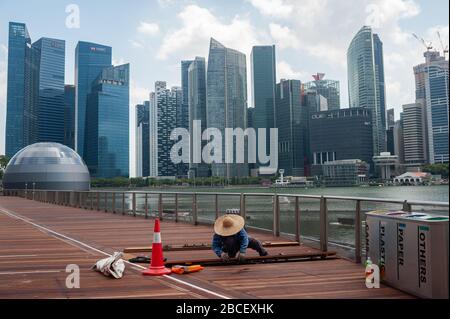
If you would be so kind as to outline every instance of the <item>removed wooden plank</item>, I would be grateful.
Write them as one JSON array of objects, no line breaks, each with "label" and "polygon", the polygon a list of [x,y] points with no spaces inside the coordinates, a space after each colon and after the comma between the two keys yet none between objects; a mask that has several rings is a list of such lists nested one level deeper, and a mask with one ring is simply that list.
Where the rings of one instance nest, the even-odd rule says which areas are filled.
[{"label": "removed wooden plank", "polygon": [[188,265],[199,264],[203,266],[217,266],[238,264],[241,265],[246,264],[263,263],[286,262],[291,262],[318,259],[336,258],[336,252],[320,252],[318,253],[289,254],[283,255],[285,254],[263,256],[257,257],[250,257],[246,258],[245,262],[239,262],[237,258],[232,258],[229,263],[225,263],[220,259],[199,259],[171,261],[169,260],[165,262],[165,266],[184,265]]},{"label": "removed wooden plank", "polygon": [[[163,251],[185,251],[206,250],[211,250],[212,248],[210,244],[194,244],[192,245],[167,245],[163,246]],[[262,245],[266,248],[289,247],[295,246],[299,246],[301,244],[298,242],[263,242]],[[125,253],[152,252],[152,247],[145,246],[147,247],[134,247],[126,248],[122,251]]]}]

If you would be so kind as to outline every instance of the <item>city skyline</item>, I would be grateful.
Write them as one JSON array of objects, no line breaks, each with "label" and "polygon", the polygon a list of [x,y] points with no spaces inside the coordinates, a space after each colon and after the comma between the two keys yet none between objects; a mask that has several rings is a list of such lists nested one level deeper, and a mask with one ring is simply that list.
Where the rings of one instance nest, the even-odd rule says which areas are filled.
[{"label": "city skyline", "polygon": [[[288,25],[293,23],[289,18],[298,8],[292,2],[284,1],[285,5],[269,17],[259,1],[232,1],[225,10],[219,10],[221,6],[202,1],[196,3],[181,1],[147,1],[142,7],[151,7],[152,14],[145,17],[138,16],[133,26],[137,37],[142,37],[143,45],[156,45],[160,42],[160,50],[154,50],[158,56],[149,58],[157,62],[149,69],[149,62],[142,64],[137,62],[142,51],[148,52],[148,48],[123,49],[133,46],[128,37],[108,31],[108,35],[101,31],[98,36],[92,37],[88,29],[93,22],[89,22],[87,18],[93,12],[84,9],[90,5],[80,0],[81,28],[76,30],[67,29],[63,26],[66,15],[64,5],[56,6],[55,11],[60,10],[62,29],[57,30],[49,24],[37,21],[36,18],[18,17],[13,5],[7,7],[0,2],[0,16],[2,23],[6,19],[27,23],[32,38],[51,37],[65,39],[67,43],[66,52],[66,84],[73,84],[75,39],[105,44],[114,47],[113,64],[120,64],[124,61],[130,62],[132,69],[131,75],[130,102],[130,127],[134,128],[134,106],[147,99],[155,80],[167,81],[171,86],[180,85],[180,59],[193,59],[196,55],[207,56],[209,36],[222,31],[218,38],[225,46],[242,51],[250,58],[251,46],[274,43],[277,47],[277,83],[281,77],[291,79],[298,79],[304,82],[312,81],[311,75],[320,72],[326,73],[326,78],[339,80],[341,85],[341,106],[345,109],[348,105],[346,67],[330,65],[330,60],[336,52],[329,50],[327,56],[323,56],[323,52],[304,52],[328,39],[325,34],[311,42],[300,43],[299,36]],[[387,108],[396,108],[397,117],[402,105],[414,102],[414,83],[413,66],[423,61],[423,48],[409,33],[413,31],[427,39],[434,35],[429,30],[438,25],[445,26],[442,33],[445,40],[448,30],[448,17],[444,14],[439,16],[439,9],[431,14],[429,10],[435,10],[437,6],[431,7],[422,1],[396,1],[391,10],[400,14],[403,18],[384,17],[382,22],[401,28],[387,33],[388,27],[375,28],[374,32],[379,33],[384,43],[386,68]],[[166,41],[172,35],[173,45],[177,45],[177,27],[191,25],[186,16],[186,12],[196,12],[205,14],[205,23],[212,24],[210,30],[190,39],[193,43],[185,43],[185,48],[179,48],[170,53]],[[264,25],[262,33],[269,31],[270,37],[256,36],[252,34],[234,38],[236,23],[245,30],[248,26]],[[351,39],[366,21],[351,19],[351,29],[345,35],[339,48],[344,53]],[[174,19],[172,27],[151,21],[157,12],[171,15]],[[411,49],[401,63],[394,61],[403,57],[392,53],[405,45],[402,41],[406,42]],[[392,69],[392,61],[404,65],[404,72],[393,74]],[[0,46],[4,52],[7,40],[3,27],[0,31]],[[393,34],[404,36],[397,46],[393,46]],[[361,10],[364,16],[367,5],[362,1],[354,10]],[[401,98],[392,94],[393,87],[407,97]],[[399,82],[410,83],[410,87],[405,90],[398,86]],[[134,147],[130,147],[130,162],[134,164]],[[321,28],[330,27],[330,21],[319,23]],[[432,16],[432,21],[421,21],[423,15]],[[312,10],[310,14],[315,15],[314,7],[306,5],[310,1],[305,1],[305,6]],[[374,2],[379,4],[381,10],[385,10],[385,2]],[[5,110],[4,103],[0,94],[0,109]],[[422,22],[414,26],[409,24],[414,19]],[[4,147],[3,138],[0,144],[0,154]],[[295,72],[286,72],[286,65]],[[134,138],[134,132],[130,129],[130,138]],[[4,130],[4,119],[0,119],[3,125],[0,129]],[[245,12],[250,12],[248,17],[242,16]],[[91,5],[92,11],[96,10],[96,5]],[[248,84],[251,75],[247,72]],[[335,6],[329,2],[330,10]],[[442,2],[442,8],[449,4]],[[247,101],[253,100],[250,94]],[[129,10],[133,11],[138,8],[133,7]],[[46,27],[52,31],[43,31]],[[161,63],[159,68],[154,66]],[[284,14],[282,8],[287,9]],[[0,61],[0,65],[7,62]],[[311,59],[317,62],[310,63]],[[116,8],[110,8],[115,12]],[[7,89],[2,87],[0,91]]]}]

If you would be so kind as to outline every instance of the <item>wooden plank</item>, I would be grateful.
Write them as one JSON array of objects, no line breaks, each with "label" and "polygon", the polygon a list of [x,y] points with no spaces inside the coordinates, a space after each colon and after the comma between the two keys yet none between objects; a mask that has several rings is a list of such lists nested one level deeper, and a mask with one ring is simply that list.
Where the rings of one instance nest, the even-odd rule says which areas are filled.
[{"label": "wooden plank", "polygon": [[199,264],[205,266],[211,265],[218,266],[237,264],[243,265],[247,264],[262,263],[289,262],[309,260],[318,258],[323,259],[336,256],[336,253],[332,252],[325,253],[314,253],[294,254],[284,255],[284,254],[264,256],[252,257],[247,257],[245,261],[241,263],[237,258],[231,258],[229,262],[225,263],[220,259],[199,259],[177,260],[167,260],[164,264],[168,266],[181,265],[188,265]]},{"label": "wooden plank", "polygon": [[[163,248],[164,251],[186,251],[207,250],[211,250],[212,246],[209,244],[194,244],[192,245],[164,245]],[[263,242],[262,245],[267,248],[286,247],[298,246],[301,244],[298,242]],[[125,248],[122,252],[126,253],[152,252],[152,247],[146,246],[144,247],[135,247]]]}]

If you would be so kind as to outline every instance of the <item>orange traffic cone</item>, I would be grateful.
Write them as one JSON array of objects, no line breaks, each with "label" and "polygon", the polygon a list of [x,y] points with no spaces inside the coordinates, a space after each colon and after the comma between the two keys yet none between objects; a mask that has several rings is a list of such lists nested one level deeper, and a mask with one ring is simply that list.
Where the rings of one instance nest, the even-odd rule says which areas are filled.
[{"label": "orange traffic cone", "polygon": [[152,246],[152,251],[151,264],[149,268],[141,273],[145,276],[160,276],[170,274],[172,271],[164,266],[164,262],[162,244],[160,230],[160,223],[159,219],[155,219],[154,234]]}]

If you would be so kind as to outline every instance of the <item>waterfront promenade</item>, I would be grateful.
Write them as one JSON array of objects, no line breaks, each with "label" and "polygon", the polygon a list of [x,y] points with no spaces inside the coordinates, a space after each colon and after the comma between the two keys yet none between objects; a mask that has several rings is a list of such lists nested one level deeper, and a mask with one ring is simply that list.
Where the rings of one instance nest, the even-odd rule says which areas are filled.
[{"label": "waterfront promenade", "polygon": [[[129,247],[150,246],[152,238],[153,219],[115,214],[38,202],[21,198],[0,196],[0,298],[212,298],[411,298],[411,296],[384,285],[379,289],[366,289],[364,279],[364,267],[349,260],[339,258],[286,263],[230,266],[226,267],[208,267],[202,272],[185,276],[169,276],[157,278],[142,277],[141,273],[143,266],[127,264],[124,277],[120,280],[109,279],[89,269],[95,262],[109,254]],[[190,244],[209,243],[213,232],[212,227],[164,221],[161,228],[163,244]],[[80,266],[81,284],[80,289],[67,289],[65,282],[69,274],[65,272],[67,264],[75,264]],[[166,252],[164,256],[171,260],[189,257],[199,258],[214,257],[211,251]],[[270,254],[317,252],[314,248],[303,246],[270,249]],[[260,240],[277,241],[281,239],[270,234],[250,232]]]}]

